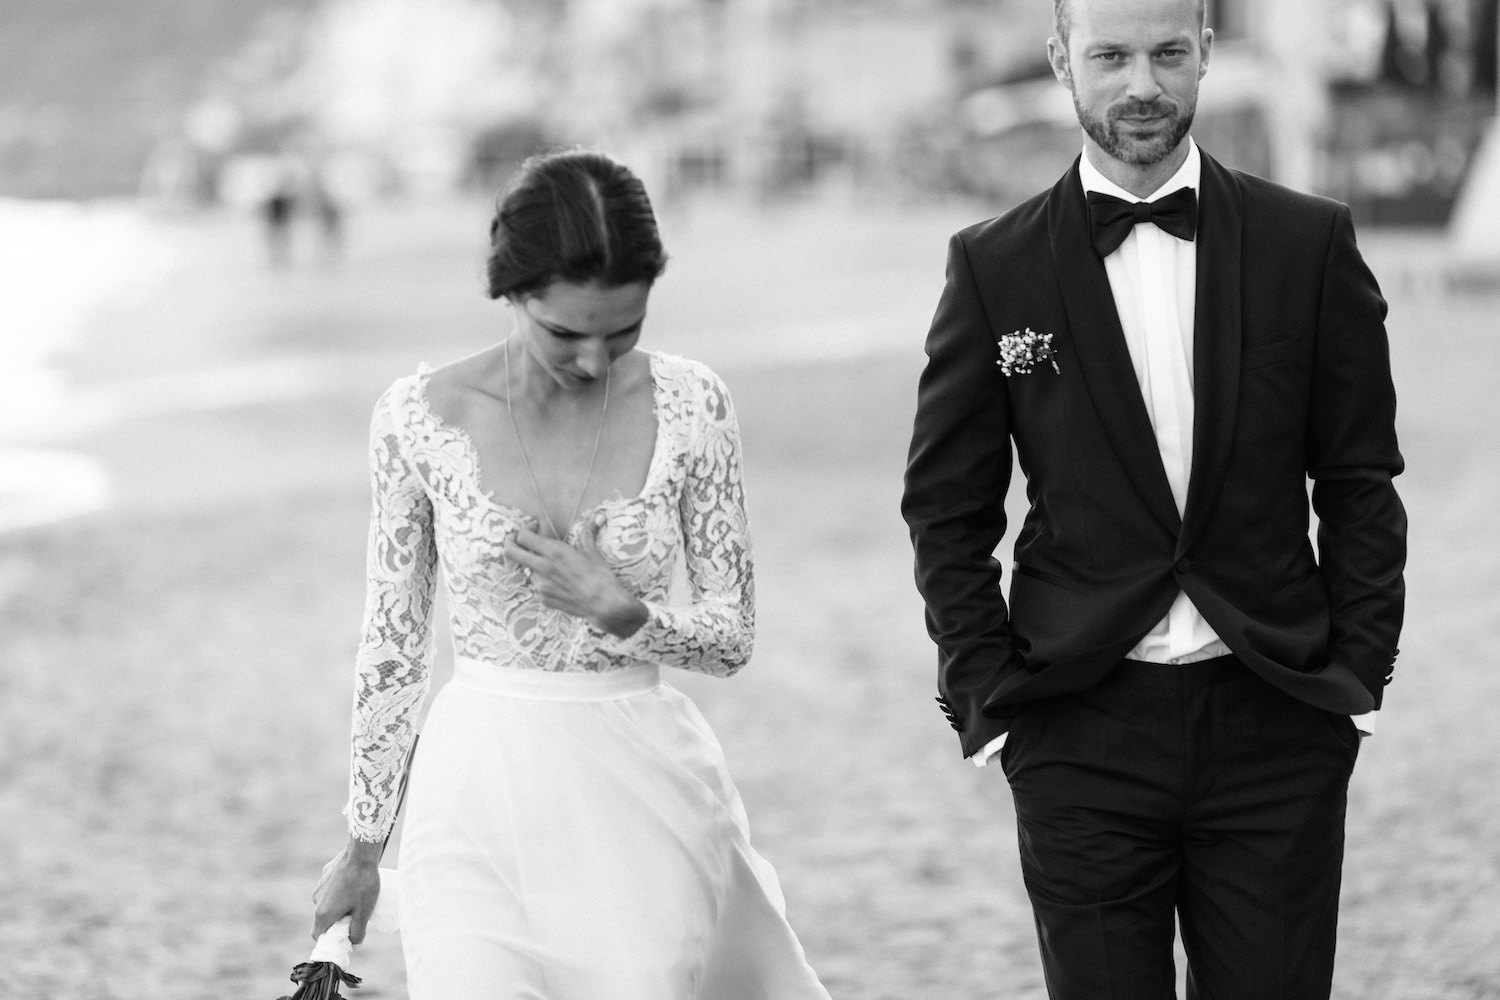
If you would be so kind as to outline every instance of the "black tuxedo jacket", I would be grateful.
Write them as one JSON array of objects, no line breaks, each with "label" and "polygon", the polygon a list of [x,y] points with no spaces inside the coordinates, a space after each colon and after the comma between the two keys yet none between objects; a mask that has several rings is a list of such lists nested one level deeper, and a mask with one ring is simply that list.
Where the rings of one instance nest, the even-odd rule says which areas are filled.
[{"label": "black tuxedo jacket", "polygon": [[[1333,712],[1356,714],[1378,707],[1393,667],[1404,604],[1405,514],[1391,481],[1401,471],[1383,298],[1357,250],[1348,207],[1227,169],[1202,156],[1193,368],[1193,461],[1184,515],[1176,510],[1100,256],[1092,248],[1077,162],[1052,190],[951,238],[945,287],[928,336],[903,502],[930,633],[939,648],[939,696],[968,757],[1003,732],[1018,702],[1088,688],[1104,675],[1165,615],[1179,588],[1248,668],[1298,699]],[[1026,478],[1029,510],[1017,539],[1008,605],[994,552],[1003,534],[1014,450]],[[997,364],[999,338],[1028,329],[1051,336],[1056,363],[1006,377]],[[1309,480],[1318,524],[1316,553],[1309,539]]]}]

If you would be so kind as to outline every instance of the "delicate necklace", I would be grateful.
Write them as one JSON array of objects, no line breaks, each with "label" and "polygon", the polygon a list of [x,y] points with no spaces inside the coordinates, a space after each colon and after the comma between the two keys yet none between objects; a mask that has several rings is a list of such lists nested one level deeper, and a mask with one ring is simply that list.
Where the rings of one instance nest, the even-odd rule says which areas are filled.
[{"label": "delicate necklace", "polygon": [[[507,338],[503,350],[505,365],[506,399],[508,415],[519,446],[524,466],[545,520],[554,537],[561,540],[565,537],[555,528],[534,476],[513,410],[508,343]],[[578,499],[568,521],[569,528],[575,522],[592,477],[607,412],[610,392],[610,366],[606,366],[605,395],[587,474]]]}]

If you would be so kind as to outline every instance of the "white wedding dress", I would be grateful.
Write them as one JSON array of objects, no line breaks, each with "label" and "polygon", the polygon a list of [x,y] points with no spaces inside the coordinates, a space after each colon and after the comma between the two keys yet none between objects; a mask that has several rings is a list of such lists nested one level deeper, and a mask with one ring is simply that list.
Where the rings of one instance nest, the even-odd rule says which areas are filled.
[{"label": "white wedding dress", "polygon": [[[373,503],[365,622],[357,660],[349,824],[356,839],[380,842],[391,830],[402,769],[431,673],[433,600],[441,565],[455,646],[455,677],[434,700],[412,768],[400,854],[399,919],[412,1000],[477,997],[525,1000],[827,1000],[787,920],[776,875],[750,845],[745,813],[715,737],[693,703],[658,677],[662,665],[729,677],[749,659],[753,634],[753,575],[742,491],[738,431],[728,394],[713,372],[691,360],[650,354],[657,431],[653,456],[641,494],[607,501],[569,528],[569,540],[596,518],[599,549],[618,576],[649,608],[649,621],[630,638],[615,638],[579,618],[545,607],[501,549],[506,536],[536,519],[495,502],[481,487],[477,452],[464,432],[435,417],[426,399],[427,370],[396,381],[377,403],[370,433]],[[666,603],[678,556],[684,561],[691,602],[677,607]]]}]

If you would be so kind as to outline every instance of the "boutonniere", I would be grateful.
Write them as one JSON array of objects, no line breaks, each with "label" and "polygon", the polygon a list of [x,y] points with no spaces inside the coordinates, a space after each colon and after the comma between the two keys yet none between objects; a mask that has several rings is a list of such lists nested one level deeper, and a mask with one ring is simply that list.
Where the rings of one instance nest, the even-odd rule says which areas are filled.
[{"label": "boutonniere", "polygon": [[998,342],[1000,357],[996,362],[1005,376],[1030,374],[1036,365],[1046,362],[1050,363],[1055,373],[1060,374],[1052,344],[1052,334],[1039,334],[1028,328],[1001,337]]}]

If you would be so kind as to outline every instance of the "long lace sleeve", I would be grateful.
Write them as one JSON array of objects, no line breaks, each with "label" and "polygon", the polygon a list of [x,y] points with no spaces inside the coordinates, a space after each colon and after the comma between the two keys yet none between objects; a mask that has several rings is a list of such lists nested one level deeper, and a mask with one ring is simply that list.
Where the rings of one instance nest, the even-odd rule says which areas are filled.
[{"label": "long lace sleeve", "polygon": [[605,637],[604,648],[636,658],[724,677],[736,673],[751,657],[754,634],[754,586],[750,536],[743,494],[740,435],[732,402],[724,384],[708,369],[696,365],[697,403],[684,485],[679,502],[690,604],[684,608],[647,601],[649,619],[634,635],[624,639]]},{"label": "long lace sleeve", "polygon": [[419,709],[429,687],[433,652],[432,621],[437,563],[433,527],[433,507],[401,444],[399,425],[394,410],[399,394],[393,385],[376,404],[370,435],[372,510],[367,553],[367,590],[362,632],[356,660],[349,798],[344,812],[353,838],[374,843],[386,839],[394,822],[397,792]]}]

